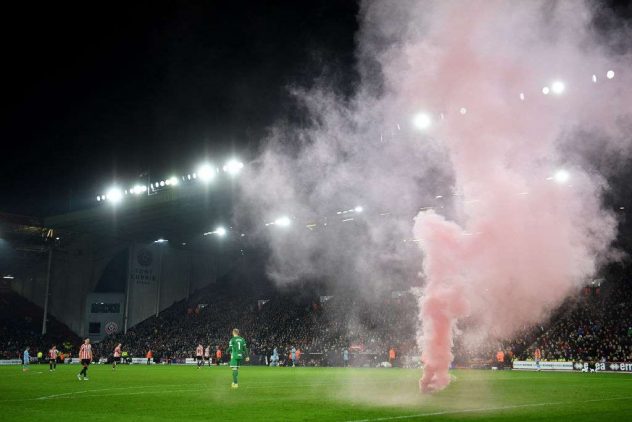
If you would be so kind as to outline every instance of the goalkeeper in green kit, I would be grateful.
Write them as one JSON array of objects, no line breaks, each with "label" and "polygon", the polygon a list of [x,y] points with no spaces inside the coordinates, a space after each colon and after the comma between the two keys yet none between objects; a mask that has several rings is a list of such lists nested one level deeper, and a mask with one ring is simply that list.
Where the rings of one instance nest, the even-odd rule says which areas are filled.
[{"label": "goalkeeper in green kit", "polygon": [[239,330],[235,328],[232,332],[233,336],[229,342],[228,351],[231,355],[230,362],[230,366],[232,370],[233,382],[231,386],[233,388],[238,388],[238,373],[239,367],[243,359],[247,362],[249,361],[248,352],[245,340],[239,336]]}]

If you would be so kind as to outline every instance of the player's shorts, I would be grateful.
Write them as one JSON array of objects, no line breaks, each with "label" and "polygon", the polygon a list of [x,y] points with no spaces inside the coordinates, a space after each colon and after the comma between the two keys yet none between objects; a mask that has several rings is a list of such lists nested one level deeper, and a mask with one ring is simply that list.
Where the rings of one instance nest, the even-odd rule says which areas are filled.
[{"label": "player's shorts", "polygon": [[90,365],[91,361],[90,359],[81,359],[81,364],[84,365]]},{"label": "player's shorts", "polygon": [[118,357],[114,357],[114,362],[119,363],[121,362],[121,358],[120,356]]},{"label": "player's shorts", "polygon": [[49,363],[56,363],[56,359],[54,358],[49,358]]},{"label": "player's shorts", "polygon": [[229,366],[232,368],[239,368],[241,364],[242,360],[243,359],[235,359],[231,358]]},{"label": "player's shorts", "polygon": [[198,361],[202,361],[203,360],[203,356],[196,356],[196,358]]},{"label": "player's shorts", "polygon": [[209,356],[205,356],[204,359],[206,361],[207,361],[211,358]]}]

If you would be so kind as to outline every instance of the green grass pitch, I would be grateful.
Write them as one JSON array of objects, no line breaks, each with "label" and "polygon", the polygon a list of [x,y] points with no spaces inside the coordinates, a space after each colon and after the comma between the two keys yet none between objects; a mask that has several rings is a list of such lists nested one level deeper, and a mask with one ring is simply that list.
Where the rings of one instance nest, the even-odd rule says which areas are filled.
[{"label": "green grass pitch", "polygon": [[632,375],[600,373],[570,373],[462,370],[453,372],[454,381],[445,391],[432,395],[420,396],[417,386],[419,370],[397,369],[289,368],[244,367],[240,371],[240,388],[231,391],[231,370],[226,367],[205,367],[199,370],[192,366],[121,366],[114,372],[109,365],[92,365],[89,370],[90,381],[78,381],[75,375],[81,368],[77,365],[59,365],[56,372],[50,374],[46,365],[31,365],[30,371],[23,373],[19,366],[0,367],[0,420],[5,421],[29,421],[120,420],[151,421],[155,420],[282,421],[494,420],[609,421],[632,421]]}]

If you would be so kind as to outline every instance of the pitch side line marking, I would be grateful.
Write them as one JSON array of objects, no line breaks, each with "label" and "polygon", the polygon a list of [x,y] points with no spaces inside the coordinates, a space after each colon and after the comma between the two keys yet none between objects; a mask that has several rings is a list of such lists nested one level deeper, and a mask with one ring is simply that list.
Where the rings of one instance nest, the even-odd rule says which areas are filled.
[{"label": "pitch side line marking", "polygon": [[[26,400],[43,400],[59,398],[66,396],[78,395],[79,394],[98,392],[104,391],[121,390],[132,389],[149,388],[156,387],[153,385],[147,385],[143,386],[134,386],[120,387],[116,387],[101,389],[83,390],[70,392],[51,395],[28,399]],[[170,385],[164,385],[168,387],[190,386],[192,384],[174,384]]]},{"label": "pitch side line marking", "polygon": [[492,411],[516,409],[518,408],[537,407],[578,404],[588,402],[597,402],[621,400],[626,400],[632,398],[632,397],[622,397],[584,400],[579,402],[550,402],[516,405],[496,407],[468,409],[436,412],[397,416],[366,419],[347,421],[345,422],[373,422],[397,420],[435,416],[447,415],[452,414],[471,413]]}]

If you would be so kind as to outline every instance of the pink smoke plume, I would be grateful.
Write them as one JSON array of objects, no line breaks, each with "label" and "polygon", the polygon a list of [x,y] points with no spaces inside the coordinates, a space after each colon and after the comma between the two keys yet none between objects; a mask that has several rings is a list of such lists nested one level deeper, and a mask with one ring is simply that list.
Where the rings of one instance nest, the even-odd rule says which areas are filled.
[{"label": "pink smoke plume", "polygon": [[[606,58],[604,51],[590,42],[590,7],[577,2],[558,2],[546,8],[546,3],[483,1],[479,2],[441,2],[429,7],[431,18],[419,35],[399,46],[399,57],[391,56],[392,63],[384,65],[387,79],[401,104],[415,104],[435,117],[427,133],[447,147],[455,176],[454,199],[457,211],[452,221],[430,210],[418,214],[413,231],[424,253],[423,269],[425,284],[420,304],[422,328],[419,340],[425,370],[419,384],[422,391],[436,391],[448,386],[453,341],[458,320],[468,317],[493,338],[506,338],[522,326],[539,321],[544,313],[559,304],[575,288],[587,280],[610,255],[609,247],[616,234],[616,218],[600,206],[604,179],[575,165],[555,174],[566,164],[562,141],[570,145],[579,127],[597,128],[616,139],[618,115],[631,110],[630,80],[610,80],[605,76],[612,65],[619,77],[624,70]],[[592,74],[598,75],[598,84],[591,80]]]},{"label": "pink smoke plume", "polygon": [[[327,85],[294,92],[298,101],[309,113],[311,124],[298,128],[289,123],[276,125],[261,156],[240,177],[243,219],[272,221],[290,212],[295,221],[311,222],[309,236],[301,231],[270,230],[261,233],[271,246],[268,274],[280,284],[303,279],[330,279],[363,295],[410,287],[422,261],[424,278],[418,341],[425,369],[421,385],[423,391],[436,391],[448,385],[453,342],[457,333],[469,342],[506,338],[525,325],[538,322],[614,255],[610,248],[617,226],[615,215],[600,205],[606,181],[595,169],[613,168],[610,157],[630,157],[632,89],[630,55],[612,52],[631,39],[629,32],[594,34],[595,6],[583,1],[493,0],[477,1],[365,0],[360,8],[357,58],[360,81],[351,98],[331,92]],[[419,213],[412,229],[422,251],[410,247],[411,214],[434,204],[434,210]],[[361,203],[366,211],[343,223],[337,217]]]}]

